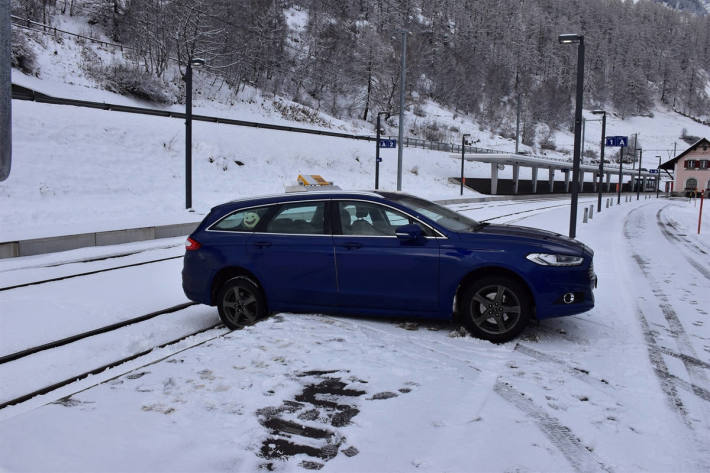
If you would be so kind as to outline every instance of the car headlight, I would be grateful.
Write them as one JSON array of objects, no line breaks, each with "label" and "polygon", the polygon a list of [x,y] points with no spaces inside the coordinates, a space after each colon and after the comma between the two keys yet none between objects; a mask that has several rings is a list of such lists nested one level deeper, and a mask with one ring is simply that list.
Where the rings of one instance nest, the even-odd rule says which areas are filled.
[{"label": "car headlight", "polygon": [[583,257],[558,254],[532,253],[525,258],[537,264],[547,266],[576,266],[581,265],[583,261]]}]

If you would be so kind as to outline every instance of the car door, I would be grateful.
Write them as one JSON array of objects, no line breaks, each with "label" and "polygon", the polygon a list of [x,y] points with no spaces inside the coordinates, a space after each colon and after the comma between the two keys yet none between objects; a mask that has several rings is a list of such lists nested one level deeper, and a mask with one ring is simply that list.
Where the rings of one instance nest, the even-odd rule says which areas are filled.
[{"label": "car door", "polygon": [[334,256],[332,236],[326,216],[328,200],[320,200],[291,202],[278,205],[252,235],[247,247],[251,266],[264,287],[270,308],[276,310],[298,310],[334,307],[336,303],[336,286]]},{"label": "car door", "polygon": [[[334,202],[335,233],[333,237],[337,271],[339,307],[346,309],[375,309],[425,312],[438,310],[439,278],[439,243],[432,230],[412,217],[394,208],[365,200],[339,200]],[[395,234],[396,227],[411,223],[420,224],[426,236],[415,242],[402,242]]]}]

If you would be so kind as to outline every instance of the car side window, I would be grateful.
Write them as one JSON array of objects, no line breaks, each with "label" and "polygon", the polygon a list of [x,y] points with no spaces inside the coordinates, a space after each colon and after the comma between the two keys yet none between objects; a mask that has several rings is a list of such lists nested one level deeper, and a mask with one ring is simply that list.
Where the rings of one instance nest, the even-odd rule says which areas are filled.
[{"label": "car side window", "polygon": [[280,207],[268,223],[265,232],[270,233],[295,234],[325,234],[325,207],[326,201],[320,202],[309,202],[285,204]]},{"label": "car side window", "polygon": [[264,207],[252,208],[238,211],[226,216],[210,227],[213,230],[240,232],[253,232],[258,224],[268,211],[270,207]]},{"label": "car side window", "polygon": [[422,228],[425,236],[433,236],[433,232],[428,228],[405,214],[390,208],[373,203],[361,201],[341,201],[338,204],[342,233],[343,235],[378,236],[395,236],[397,227],[412,223],[417,224]]}]

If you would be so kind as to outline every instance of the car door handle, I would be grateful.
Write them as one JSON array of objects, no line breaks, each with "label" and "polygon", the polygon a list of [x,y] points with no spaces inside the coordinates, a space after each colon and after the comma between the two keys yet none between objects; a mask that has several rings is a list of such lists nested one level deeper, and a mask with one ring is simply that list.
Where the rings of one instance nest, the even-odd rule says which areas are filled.
[{"label": "car door handle", "polygon": [[362,247],[362,245],[361,243],[353,242],[348,242],[342,245],[349,250],[358,249]]},{"label": "car door handle", "polygon": [[265,241],[254,242],[254,246],[261,249],[262,248],[269,247],[273,244],[271,242]]}]

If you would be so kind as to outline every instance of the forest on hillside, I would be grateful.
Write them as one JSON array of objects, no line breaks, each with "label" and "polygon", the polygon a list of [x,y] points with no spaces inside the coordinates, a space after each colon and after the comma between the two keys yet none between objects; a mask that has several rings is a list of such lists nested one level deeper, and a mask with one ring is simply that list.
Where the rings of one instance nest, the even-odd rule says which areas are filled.
[{"label": "forest on hillside", "polygon": [[396,110],[398,106],[402,30],[407,32],[406,67],[408,103],[416,115],[419,102],[430,98],[448,108],[472,115],[496,130],[509,125],[519,99],[524,126],[523,142],[532,143],[537,123],[554,129],[570,125],[574,100],[577,46],[558,44],[559,33],[577,33],[585,35],[585,107],[603,107],[622,116],[649,114],[658,102],[690,116],[708,116],[708,65],[710,61],[710,16],[680,11],[652,1],[592,0],[95,0],[13,0],[13,14],[48,23],[58,14],[84,14],[114,41],[133,48],[129,63],[119,72],[159,82],[170,68],[172,59],[177,60],[181,73],[192,58],[205,58],[208,70],[217,74],[237,92],[247,84],[339,117],[354,117],[371,121],[378,110]]}]

